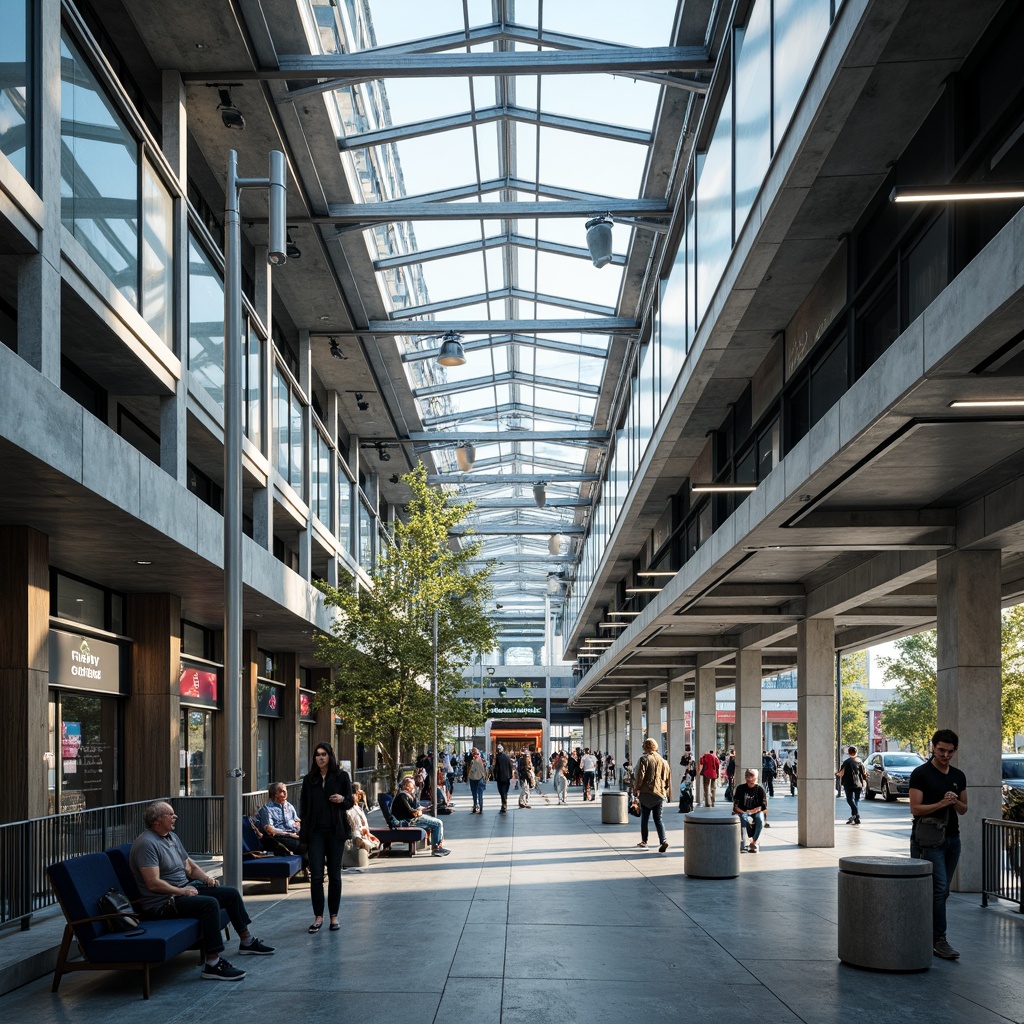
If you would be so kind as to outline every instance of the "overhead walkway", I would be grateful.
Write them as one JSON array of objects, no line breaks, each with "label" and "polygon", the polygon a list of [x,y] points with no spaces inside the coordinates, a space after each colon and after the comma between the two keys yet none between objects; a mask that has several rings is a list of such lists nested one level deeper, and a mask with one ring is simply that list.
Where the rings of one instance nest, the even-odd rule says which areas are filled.
[{"label": "overhead walkway", "polygon": [[[167,1024],[211,1019],[227,1024],[267,1020],[479,1024],[618,1024],[631,1019],[698,1024],[728,1020],[849,1024],[860,1019],[981,1024],[1020,1020],[1024,997],[1024,920],[1005,905],[982,909],[976,894],[951,895],[949,936],[962,955],[959,962],[938,961],[923,975],[888,975],[854,970],[838,963],[836,914],[837,860],[842,855],[904,853],[910,816],[905,802],[863,804],[861,828],[846,827],[846,802],[838,799],[835,849],[799,848],[793,798],[776,798],[759,855],[743,854],[740,877],[727,881],[696,881],[683,875],[682,817],[669,807],[669,853],[636,849],[638,825],[602,826],[599,802],[583,804],[577,788],[564,808],[541,796],[535,808],[499,815],[493,787],[486,796],[484,816],[469,815],[466,787],[457,787],[459,810],[445,821],[450,858],[385,859],[361,873],[344,873],[341,933],[306,934],[311,917],[306,886],[295,886],[286,897],[259,894],[261,886],[246,887],[256,932],[279,950],[273,958],[237,958],[250,975],[238,985],[203,983],[191,955],[155,972],[151,1002],[143,1004],[137,974],[70,975],[54,996],[46,976],[0,998],[0,1018],[22,1024],[137,1024],[141,1010]],[[0,947],[23,940],[19,932],[0,936]]]}]

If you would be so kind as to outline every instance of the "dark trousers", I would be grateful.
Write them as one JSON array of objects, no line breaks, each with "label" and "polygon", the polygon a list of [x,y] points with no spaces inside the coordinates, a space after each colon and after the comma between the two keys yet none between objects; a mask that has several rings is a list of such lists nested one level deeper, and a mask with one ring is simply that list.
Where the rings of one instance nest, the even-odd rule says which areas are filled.
[{"label": "dark trousers", "polygon": [[299,855],[299,849],[300,841],[298,836],[276,833],[272,836],[263,833],[261,844],[263,849],[275,855]]},{"label": "dark trousers", "polygon": [[220,924],[220,911],[222,907],[227,911],[230,922],[240,936],[246,931],[251,920],[246,911],[241,894],[235,888],[224,886],[207,886],[191,882],[200,894],[195,896],[176,896],[158,911],[143,911],[143,916],[153,919],[166,918],[193,918],[199,921],[204,952],[208,956],[221,953],[225,949]]},{"label": "dark trousers", "polygon": [[496,783],[501,802],[501,807],[506,809],[508,794],[510,788],[511,780],[503,781],[497,779]]},{"label": "dark trousers", "polygon": [[775,774],[774,770],[762,769],[762,785],[766,790],[768,797],[774,797],[774,782]]},{"label": "dark trousers", "polygon": [[662,819],[663,800],[658,799],[656,804],[650,807],[646,806],[641,798],[641,840],[646,843],[648,838],[650,817],[653,816],[654,824],[661,844],[666,841],[666,835]]},{"label": "dark trousers", "polygon": [[327,908],[331,917],[337,916],[339,911],[342,887],[341,875],[344,841],[336,836],[333,830],[315,830],[310,833],[308,849],[310,880],[310,893],[313,912],[315,917],[322,917],[324,913],[324,890],[323,879],[325,864],[328,878],[327,901]]},{"label": "dark trousers", "polygon": [[928,860],[932,865],[933,909],[933,940],[937,941],[946,936],[946,906],[952,877],[956,869],[961,853],[961,839],[959,835],[947,838],[941,846],[936,848],[922,848],[912,838],[910,847],[911,857]]}]

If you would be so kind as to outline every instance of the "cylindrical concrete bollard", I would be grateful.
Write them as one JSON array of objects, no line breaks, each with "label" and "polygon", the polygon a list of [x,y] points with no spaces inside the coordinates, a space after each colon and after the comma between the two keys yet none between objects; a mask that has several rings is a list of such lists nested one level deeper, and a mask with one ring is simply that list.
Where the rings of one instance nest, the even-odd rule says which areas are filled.
[{"label": "cylindrical concrete bollard", "polygon": [[913,858],[882,856],[840,857],[838,884],[838,953],[840,960],[853,966],[882,971],[908,972],[928,969],[932,962],[932,866],[930,862]]},{"label": "cylindrical concrete bollard", "polygon": [[606,791],[602,793],[602,824],[624,824],[628,822],[627,803],[627,796],[626,792]]},{"label": "cylindrical concrete bollard", "polygon": [[366,868],[369,864],[369,855],[367,850],[361,847],[356,846],[351,842],[347,842],[343,854],[343,860],[342,864],[343,868]]},{"label": "cylindrical concrete bollard", "polygon": [[684,870],[687,877],[704,878],[735,878],[739,873],[740,822],[737,816],[709,809],[703,809],[684,814]]}]

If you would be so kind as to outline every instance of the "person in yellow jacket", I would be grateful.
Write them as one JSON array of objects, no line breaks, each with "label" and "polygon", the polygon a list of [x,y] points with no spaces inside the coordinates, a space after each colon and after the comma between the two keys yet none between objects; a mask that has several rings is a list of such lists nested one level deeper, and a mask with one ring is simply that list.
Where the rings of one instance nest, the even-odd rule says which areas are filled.
[{"label": "person in yellow jacket", "polygon": [[643,753],[633,769],[634,791],[637,795],[641,810],[641,842],[637,845],[641,848],[647,848],[649,819],[653,815],[655,827],[660,841],[659,852],[664,854],[669,847],[662,819],[662,807],[672,789],[671,770],[668,762],[658,754],[658,742],[649,737],[643,744]]}]

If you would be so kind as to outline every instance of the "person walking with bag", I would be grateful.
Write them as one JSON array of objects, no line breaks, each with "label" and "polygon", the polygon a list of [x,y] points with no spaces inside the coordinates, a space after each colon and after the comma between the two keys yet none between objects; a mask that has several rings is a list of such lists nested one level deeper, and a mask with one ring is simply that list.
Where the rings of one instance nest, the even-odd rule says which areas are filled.
[{"label": "person walking with bag", "polygon": [[857,750],[856,746],[849,746],[848,751],[848,756],[835,773],[836,777],[840,778],[847,802],[852,813],[846,824],[860,825],[859,804],[863,783],[866,779],[866,772],[863,764],[857,756]]},{"label": "person walking with bag", "polygon": [[472,751],[467,771],[467,775],[472,795],[473,803],[472,813],[482,814],[483,810],[482,802],[487,780],[487,766],[478,749],[474,747]]},{"label": "person walking with bag", "polygon": [[715,789],[720,770],[721,762],[713,749],[709,749],[700,759],[699,764],[703,787],[703,803],[705,807],[715,807]]},{"label": "person walking with bag", "polygon": [[966,775],[949,763],[958,748],[958,736],[953,730],[941,729],[935,732],[931,740],[932,758],[914,769],[909,779],[909,800],[913,820],[910,848],[911,857],[928,860],[932,865],[933,909],[933,953],[943,959],[957,959],[960,954],[948,942],[946,936],[946,907],[951,879],[959,861],[961,850],[959,819],[968,809]]},{"label": "person walking with bag", "polygon": [[307,931],[314,935],[322,926],[325,906],[323,881],[325,866],[328,880],[327,903],[331,931],[340,931],[338,919],[342,885],[341,874],[345,840],[351,838],[347,812],[354,804],[350,776],[339,765],[332,747],[326,743],[319,743],[314,750],[313,763],[303,781],[300,799],[300,841],[308,846],[310,892],[314,921]]},{"label": "person walking with bag", "polygon": [[664,854],[669,847],[662,819],[662,808],[671,790],[671,770],[669,764],[658,752],[658,743],[653,739],[648,737],[643,743],[643,753],[636,763],[633,773],[634,789],[641,808],[641,841],[637,846],[645,849],[648,844],[648,825],[650,817],[653,816],[660,843],[659,852]]}]

